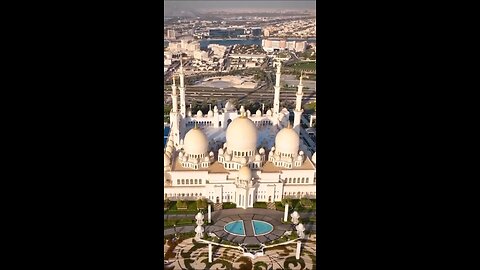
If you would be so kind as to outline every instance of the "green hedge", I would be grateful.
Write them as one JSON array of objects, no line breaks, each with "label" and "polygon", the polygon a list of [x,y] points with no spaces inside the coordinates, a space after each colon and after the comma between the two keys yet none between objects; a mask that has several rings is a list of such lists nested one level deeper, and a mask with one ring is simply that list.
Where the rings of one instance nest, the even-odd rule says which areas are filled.
[{"label": "green hedge", "polygon": [[222,204],[223,208],[224,209],[232,209],[236,208],[236,204],[234,203],[229,202],[226,202]]},{"label": "green hedge", "polygon": [[266,209],[267,207],[267,203],[265,202],[255,202],[253,205],[254,208],[262,208]]},{"label": "green hedge", "polygon": [[206,209],[208,204],[207,200],[205,199],[199,199],[196,201],[196,205],[197,209]]},{"label": "green hedge", "polygon": [[312,208],[312,204],[313,205],[310,199],[306,198],[301,198],[300,202],[303,207],[308,208]]},{"label": "green hedge", "polygon": [[183,208],[187,209],[188,206],[186,201],[179,200],[178,202],[177,200],[176,207],[177,209],[181,209]]}]

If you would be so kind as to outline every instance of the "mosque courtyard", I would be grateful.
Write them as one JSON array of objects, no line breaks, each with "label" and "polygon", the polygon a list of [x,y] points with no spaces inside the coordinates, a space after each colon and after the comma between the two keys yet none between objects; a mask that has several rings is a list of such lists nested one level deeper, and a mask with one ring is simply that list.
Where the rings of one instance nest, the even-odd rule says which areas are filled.
[{"label": "mosque courtyard", "polygon": [[[297,245],[294,243],[265,248],[263,256],[252,258],[245,256],[242,250],[220,246],[213,246],[213,260],[210,264],[208,258],[208,244],[202,243],[193,237],[182,237],[176,240],[167,240],[164,245],[165,259],[165,269],[303,269],[316,269],[316,234],[309,234],[302,242],[301,256],[298,261],[295,256]],[[296,230],[291,222],[282,222],[284,212],[266,209],[252,208],[250,209],[226,209],[213,212],[211,217],[212,223],[205,225],[205,238],[211,239],[216,238],[218,242],[225,243],[235,246],[259,246],[265,243],[271,245],[273,241],[279,241],[286,238],[284,233]],[[255,222],[262,223],[262,226],[256,226]],[[259,232],[260,228],[264,230]]]}]

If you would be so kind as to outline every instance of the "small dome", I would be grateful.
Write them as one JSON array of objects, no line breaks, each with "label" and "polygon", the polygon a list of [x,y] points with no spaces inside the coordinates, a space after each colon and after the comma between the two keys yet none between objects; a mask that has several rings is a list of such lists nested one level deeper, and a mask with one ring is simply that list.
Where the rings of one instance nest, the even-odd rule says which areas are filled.
[{"label": "small dome", "polygon": [[214,114],[212,110],[209,110],[208,112],[208,116],[210,117],[214,116],[212,115]]},{"label": "small dome", "polygon": [[303,151],[299,151],[299,155],[303,156],[304,154],[304,152]]},{"label": "small dome", "polygon": [[252,178],[252,174],[250,168],[248,166],[244,166],[239,170],[238,174],[238,178],[241,180],[251,180]]},{"label": "small dome", "polygon": [[213,157],[214,155],[215,154],[211,151],[210,153],[209,151],[209,156]]},{"label": "small dome", "polygon": [[261,155],[265,153],[265,149],[264,148],[260,148],[259,151],[260,156]]},{"label": "small dome", "polygon": [[268,109],[266,113],[268,116],[272,116],[272,112],[269,108],[269,111]]},{"label": "small dome", "polygon": [[204,162],[209,162],[210,161],[210,157],[209,156],[205,156],[204,158]]},{"label": "small dome", "polygon": [[249,118],[245,117],[238,117],[230,123],[227,129],[226,134],[226,139],[229,150],[234,151],[255,151],[257,143],[257,129],[254,123]]},{"label": "small dome", "polygon": [[245,111],[245,109],[243,105],[240,107],[240,112],[242,115]]},{"label": "small dome", "polygon": [[202,117],[203,115],[202,111],[200,110],[198,110],[197,115],[198,117]]},{"label": "small dome", "polygon": [[299,161],[303,161],[303,156],[299,155],[298,157],[297,155],[297,160]]},{"label": "small dome", "polygon": [[275,151],[275,146],[272,146],[271,151]]},{"label": "small dome", "polygon": [[223,155],[224,153],[224,151],[221,147],[218,151],[219,155]]},{"label": "small dome", "polygon": [[214,112],[218,112],[218,108],[215,104],[214,108]]},{"label": "small dome", "polygon": [[192,128],[185,136],[185,141],[184,148],[186,153],[190,155],[199,155],[204,154],[208,152],[208,140],[205,134],[198,128]]},{"label": "small dome", "polygon": [[260,161],[261,159],[261,157],[258,153],[255,157],[256,162],[257,161]]},{"label": "small dome", "polygon": [[289,127],[288,127],[281,130],[280,131],[276,136],[275,141],[275,145],[277,149],[277,152],[282,153],[290,154],[294,155],[298,153],[300,143],[300,139],[298,135],[295,131],[295,130]]},{"label": "small dome", "polygon": [[312,158],[311,158],[313,163],[316,164],[316,151],[312,156]]},{"label": "small dome", "polygon": [[243,165],[247,164],[248,160],[246,157],[242,157],[244,158],[241,158],[241,164]]},{"label": "small dome", "polygon": [[259,117],[262,115],[261,111],[259,110],[256,111],[256,116]]},{"label": "small dome", "polygon": [[181,158],[185,155],[184,154],[183,152],[179,152],[178,156]]},{"label": "small dome", "polygon": [[247,110],[246,113],[247,117],[250,117],[251,115],[251,114],[250,110]]}]

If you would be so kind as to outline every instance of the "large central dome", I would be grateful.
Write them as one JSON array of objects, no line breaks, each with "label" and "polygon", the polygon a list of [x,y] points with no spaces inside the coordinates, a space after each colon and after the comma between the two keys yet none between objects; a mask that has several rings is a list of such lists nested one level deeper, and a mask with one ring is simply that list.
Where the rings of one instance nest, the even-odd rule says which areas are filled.
[{"label": "large central dome", "polygon": [[226,132],[226,136],[227,148],[232,151],[237,151],[244,152],[251,151],[255,152],[257,143],[257,129],[254,123],[248,118],[244,116],[241,116],[232,121],[228,127]]}]

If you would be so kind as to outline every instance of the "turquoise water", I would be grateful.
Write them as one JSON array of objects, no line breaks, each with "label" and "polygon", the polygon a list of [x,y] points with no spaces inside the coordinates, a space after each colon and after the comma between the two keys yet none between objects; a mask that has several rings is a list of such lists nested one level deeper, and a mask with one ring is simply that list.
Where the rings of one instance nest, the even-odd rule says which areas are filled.
[{"label": "turquoise water", "polygon": [[273,226],[267,222],[254,220],[252,221],[255,235],[261,235],[266,234],[272,231],[273,230]]},{"label": "turquoise water", "polygon": [[228,232],[233,234],[245,236],[245,232],[244,228],[243,221],[239,220],[237,221],[231,222],[226,225],[225,225],[224,229]]}]

